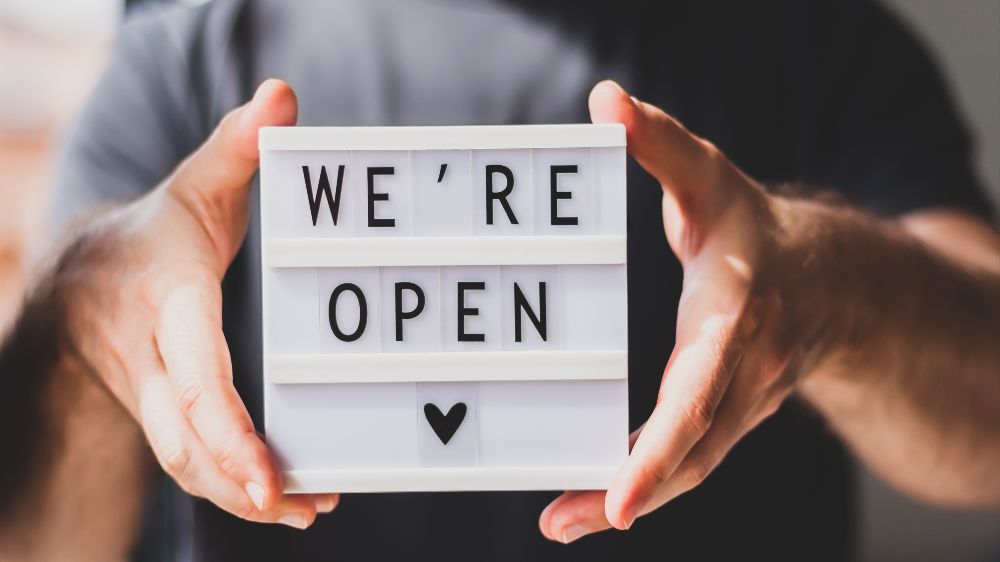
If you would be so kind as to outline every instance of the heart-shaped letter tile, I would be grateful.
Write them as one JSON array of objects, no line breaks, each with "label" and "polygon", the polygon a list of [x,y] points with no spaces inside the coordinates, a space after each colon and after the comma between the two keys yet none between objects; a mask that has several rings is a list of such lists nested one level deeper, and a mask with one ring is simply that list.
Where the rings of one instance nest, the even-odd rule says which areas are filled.
[{"label": "heart-shaped letter tile", "polygon": [[424,405],[424,414],[429,424],[443,444],[447,444],[457,431],[464,420],[467,412],[467,407],[465,403],[460,402],[453,405],[449,410],[447,414],[443,414],[439,408],[433,403],[428,403]]}]

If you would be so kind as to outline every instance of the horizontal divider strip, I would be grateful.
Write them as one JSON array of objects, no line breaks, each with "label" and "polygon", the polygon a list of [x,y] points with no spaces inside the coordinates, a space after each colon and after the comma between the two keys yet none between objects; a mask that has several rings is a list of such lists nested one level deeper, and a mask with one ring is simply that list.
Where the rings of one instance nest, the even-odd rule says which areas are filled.
[{"label": "horizontal divider strip", "polygon": [[263,266],[274,268],[316,267],[436,266],[515,265],[597,265],[626,263],[627,239],[624,235],[541,236],[396,237],[304,238],[264,238],[262,252]]},{"label": "horizontal divider strip", "polygon": [[371,150],[466,150],[625,147],[626,140],[625,129],[620,123],[607,124],[558,124],[552,125],[480,126],[326,127],[263,127],[259,135],[259,150],[322,150],[326,151]]},{"label": "horizontal divider strip", "polygon": [[542,467],[538,468],[472,467],[423,468],[419,467],[366,469],[302,470],[285,471],[284,475],[285,493],[333,493],[424,491],[499,491],[524,490],[606,490],[618,466],[601,466],[596,467]]},{"label": "horizontal divider strip", "polygon": [[264,362],[265,380],[272,384],[438,382],[584,380],[611,380],[627,378],[628,361],[626,351],[499,351],[477,352],[375,353],[276,355],[266,356]]}]

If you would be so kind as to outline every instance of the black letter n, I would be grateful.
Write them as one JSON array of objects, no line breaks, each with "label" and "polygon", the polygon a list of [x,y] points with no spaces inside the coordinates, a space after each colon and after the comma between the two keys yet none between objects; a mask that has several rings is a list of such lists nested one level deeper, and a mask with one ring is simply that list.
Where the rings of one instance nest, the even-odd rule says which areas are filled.
[{"label": "black letter n", "polygon": [[546,300],[546,282],[539,282],[539,315],[532,310],[528,301],[521,289],[518,283],[514,282],[514,289],[515,342],[522,342],[522,317],[520,313],[523,309],[543,341],[547,341]]},{"label": "black letter n", "polygon": [[316,193],[313,192],[308,165],[303,165],[302,169],[308,196],[313,225],[316,226],[319,214],[321,201],[324,195],[325,195],[332,219],[334,225],[337,225],[339,216],[339,207],[342,188],[345,165],[338,165],[337,181],[335,191],[335,195],[331,195],[331,189],[325,166],[321,166],[321,170]]}]

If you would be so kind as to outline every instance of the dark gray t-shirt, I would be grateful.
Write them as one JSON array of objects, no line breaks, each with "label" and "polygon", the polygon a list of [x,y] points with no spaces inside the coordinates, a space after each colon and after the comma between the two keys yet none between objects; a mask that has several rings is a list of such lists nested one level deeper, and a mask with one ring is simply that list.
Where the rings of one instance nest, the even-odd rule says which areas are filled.
[{"label": "dark gray t-shirt", "polygon": [[[879,7],[863,0],[720,2],[373,0],[339,1],[217,0],[198,7],[176,7],[133,18],[124,28],[111,63],[69,139],[57,178],[56,213],[63,217],[99,203],[136,197],[146,192],[204,140],[225,113],[248,98],[257,83],[270,76],[286,79],[299,93],[301,125],[509,124],[585,122],[588,89],[601,78],[615,78],[644,100],[660,105],[715,143],[750,174],[766,182],[799,182],[838,189],[849,199],[885,215],[936,205],[985,211],[970,168],[970,145],[932,64],[913,39]],[[662,559],[842,560],[853,553],[851,476],[841,446],[803,406],[792,401],[745,439],[702,486],[641,520],[627,533],[609,532],[566,546],[545,542],[537,528],[537,516],[554,493],[353,494],[306,532],[243,522],[200,500],[190,501],[166,482],[156,492],[137,557],[151,559],[241,560],[406,559],[453,560],[617,560],[655,553]],[[648,417],[671,345],[682,272],[663,238],[659,187],[633,164],[629,166],[630,415],[633,429]],[[246,242],[224,280],[224,326],[233,357],[235,383],[257,424],[261,427],[261,352],[258,213],[255,208]]]}]

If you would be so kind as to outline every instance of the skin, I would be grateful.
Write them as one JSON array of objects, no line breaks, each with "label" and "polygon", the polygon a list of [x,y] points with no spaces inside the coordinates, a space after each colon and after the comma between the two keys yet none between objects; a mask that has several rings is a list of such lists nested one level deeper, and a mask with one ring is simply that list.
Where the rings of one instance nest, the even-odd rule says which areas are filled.
[{"label": "skin", "polygon": [[[278,464],[257,433],[232,381],[230,354],[221,327],[221,279],[245,237],[249,211],[249,184],[258,167],[257,132],[261,126],[295,124],[298,108],[293,91],[281,81],[263,82],[249,103],[228,113],[208,140],[155,189],[128,205],[113,209],[90,222],[65,251],[41,294],[27,301],[50,301],[68,327],[62,348],[68,360],[52,367],[52,378],[45,392],[48,443],[59,452],[49,454],[35,471],[47,473],[32,484],[35,500],[3,508],[6,523],[0,531],[1,551],[15,557],[45,559],[56,543],[79,559],[93,553],[93,559],[123,559],[134,534],[121,533],[121,529],[134,529],[140,502],[122,506],[121,497],[142,498],[143,473],[133,468],[116,480],[100,458],[76,454],[62,443],[101,442],[110,459],[129,468],[147,458],[147,449],[182,489],[244,519],[305,529],[319,513],[332,511],[338,501],[338,495],[283,495]],[[67,520],[48,516],[64,510],[68,498],[94,497],[95,489],[114,499],[102,514],[99,501],[89,507],[95,518]],[[100,543],[87,529],[110,527],[127,538]],[[81,474],[94,476],[85,486],[68,491],[58,483],[68,478],[78,483]],[[69,384],[81,394],[99,394],[89,401],[63,400]],[[86,424],[72,422],[83,415],[92,420]],[[18,343],[4,352],[17,354]]]},{"label": "skin", "polygon": [[[790,394],[800,395],[822,413],[858,455],[894,484],[915,496],[944,505],[1000,506],[1000,380],[995,373],[1000,325],[1000,239],[990,225],[958,211],[929,210],[885,222],[840,205],[770,194],[712,147],[657,108],[629,97],[616,83],[601,82],[589,97],[593,121],[625,123],[629,153],[662,184],[664,222],[670,247],[684,266],[684,285],[678,313],[677,338],[652,416],[632,436],[633,450],[607,491],[566,492],[541,513],[539,528],[549,539],[566,542],[609,528],[628,529],[635,520],[702,482],[742,436],[774,412]],[[64,354],[42,395],[46,400],[46,437],[50,444],[86,443],[98,434],[121,476],[113,480],[92,455],[72,455],[73,446],[50,447],[21,501],[1,513],[0,544],[6,552],[49,553],[56,542],[81,559],[124,559],[138,515],[146,447],[182,488],[244,519],[304,527],[337,504],[337,495],[282,496],[279,468],[255,430],[233,386],[229,352],[221,330],[221,278],[247,233],[248,185],[258,165],[257,132],[260,126],[296,123],[296,96],[284,82],[267,81],[248,104],[231,112],[204,144],[148,195],[92,220],[68,248],[32,302],[54,302],[68,327]],[[60,521],[48,515],[85,496],[114,498],[87,518]],[[91,401],[56,401],[65,381],[85,387]],[[118,529],[117,540],[85,540],[90,529]],[[87,486],[60,487],[57,482],[83,478]],[[98,422],[71,424],[79,415]]]},{"label": "skin", "polygon": [[894,221],[880,220],[845,206],[770,194],[726,159],[712,144],[695,136],[660,109],[630,97],[614,82],[601,82],[591,93],[589,104],[593,122],[620,122],[626,125],[629,152],[663,188],[663,217],[667,240],[684,268],[684,283],[678,312],[676,345],[666,367],[654,412],[633,435],[631,453],[607,491],[567,492],[552,502],[540,515],[539,528],[548,539],[566,543],[608,528],[627,529],[639,518],[703,482],[740,438],[774,413],[787,397],[797,393],[815,407],[858,455],[891,484],[917,498],[948,506],[987,507],[1000,505],[1000,379],[996,373],[1000,327],[1000,237],[988,223],[962,212],[940,209],[912,213]]}]

